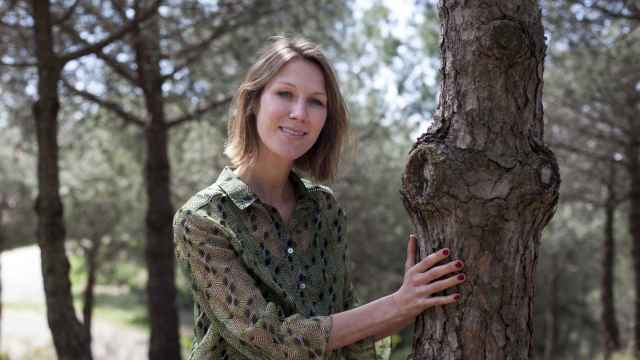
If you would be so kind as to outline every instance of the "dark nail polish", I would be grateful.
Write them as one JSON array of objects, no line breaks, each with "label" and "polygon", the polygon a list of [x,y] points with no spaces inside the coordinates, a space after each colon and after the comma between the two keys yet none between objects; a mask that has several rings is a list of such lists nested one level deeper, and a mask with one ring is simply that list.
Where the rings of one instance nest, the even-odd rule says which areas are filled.
[{"label": "dark nail polish", "polygon": [[460,295],[459,294],[455,294],[457,295],[454,295],[454,300],[457,301],[460,299]]},{"label": "dark nail polish", "polygon": [[455,267],[458,268],[462,268],[463,265],[461,261],[459,261],[455,263]]},{"label": "dark nail polish", "polygon": [[461,274],[457,276],[457,278],[460,282],[461,281],[465,280],[465,275],[463,274]]},{"label": "dark nail polish", "polygon": [[448,256],[449,255],[449,251],[448,249],[444,249],[442,252],[442,253],[444,256]]}]

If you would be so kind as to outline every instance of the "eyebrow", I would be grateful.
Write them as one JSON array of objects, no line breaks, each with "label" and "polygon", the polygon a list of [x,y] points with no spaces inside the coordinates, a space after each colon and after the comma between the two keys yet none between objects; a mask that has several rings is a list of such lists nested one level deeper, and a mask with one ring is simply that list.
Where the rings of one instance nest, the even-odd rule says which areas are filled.
[{"label": "eyebrow", "polygon": [[[278,83],[290,86],[296,88],[296,85],[292,83],[285,81],[277,81],[277,83]],[[316,95],[327,96],[325,92],[319,91],[311,93],[311,95]]]}]

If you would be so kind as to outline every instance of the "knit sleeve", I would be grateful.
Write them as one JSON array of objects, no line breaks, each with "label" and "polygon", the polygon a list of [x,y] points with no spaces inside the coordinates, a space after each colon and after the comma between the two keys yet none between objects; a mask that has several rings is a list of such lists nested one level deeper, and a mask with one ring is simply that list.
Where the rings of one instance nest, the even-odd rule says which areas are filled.
[{"label": "knit sleeve", "polygon": [[215,220],[205,214],[187,212],[178,218],[174,226],[174,234],[178,259],[184,264],[191,278],[194,300],[198,302],[210,319],[215,319],[221,326],[221,335],[227,343],[249,359],[324,359],[332,324],[330,316],[303,317],[300,313],[285,317],[284,312],[276,303],[266,301],[258,286],[231,245],[230,240],[234,234]]}]

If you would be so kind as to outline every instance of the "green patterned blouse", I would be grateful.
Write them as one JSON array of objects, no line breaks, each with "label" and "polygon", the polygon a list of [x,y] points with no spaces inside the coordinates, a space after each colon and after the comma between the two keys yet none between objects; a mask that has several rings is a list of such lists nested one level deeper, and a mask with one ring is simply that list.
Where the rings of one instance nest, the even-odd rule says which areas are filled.
[{"label": "green patterned blouse", "polygon": [[345,235],[345,216],[329,188],[312,184],[291,172],[291,178],[297,201],[290,224],[284,224],[277,210],[273,207],[260,201],[229,168],[225,168],[214,184],[199,192],[177,211],[174,220],[174,237],[178,262],[191,280],[195,305],[194,314],[195,322],[193,348],[189,359],[377,359],[373,339],[366,339],[347,347],[330,352],[325,352],[332,325],[330,314],[340,312],[355,306],[349,271],[349,251]]}]

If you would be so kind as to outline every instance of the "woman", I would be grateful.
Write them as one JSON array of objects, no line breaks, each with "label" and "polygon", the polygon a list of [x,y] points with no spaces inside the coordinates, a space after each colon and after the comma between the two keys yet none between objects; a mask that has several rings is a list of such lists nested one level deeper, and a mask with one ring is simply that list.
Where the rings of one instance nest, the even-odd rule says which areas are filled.
[{"label": "woman", "polygon": [[413,322],[415,317],[429,307],[453,303],[459,299],[459,295],[437,296],[432,295],[464,282],[464,275],[450,276],[464,266],[460,260],[437,266],[450,254],[446,248],[414,264],[416,237],[410,236],[403,284],[395,293],[355,308],[349,270],[349,253],[345,233],[345,216],[329,188],[301,179],[293,170],[304,172],[317,180],[332,179],[336,172],[340,150],[347,126],[347,114],[333,69],[317,46],[306,40],[279,38],[266,48],[251,68],[236,94],[225,154],[230,158],[233,168],[225,168],[215,183],[192,197],[176,214],[174,228],[177,255],[191,279],[195,304],[195,334],[191,359],[375,359],[374,341],[396,332]]}]

